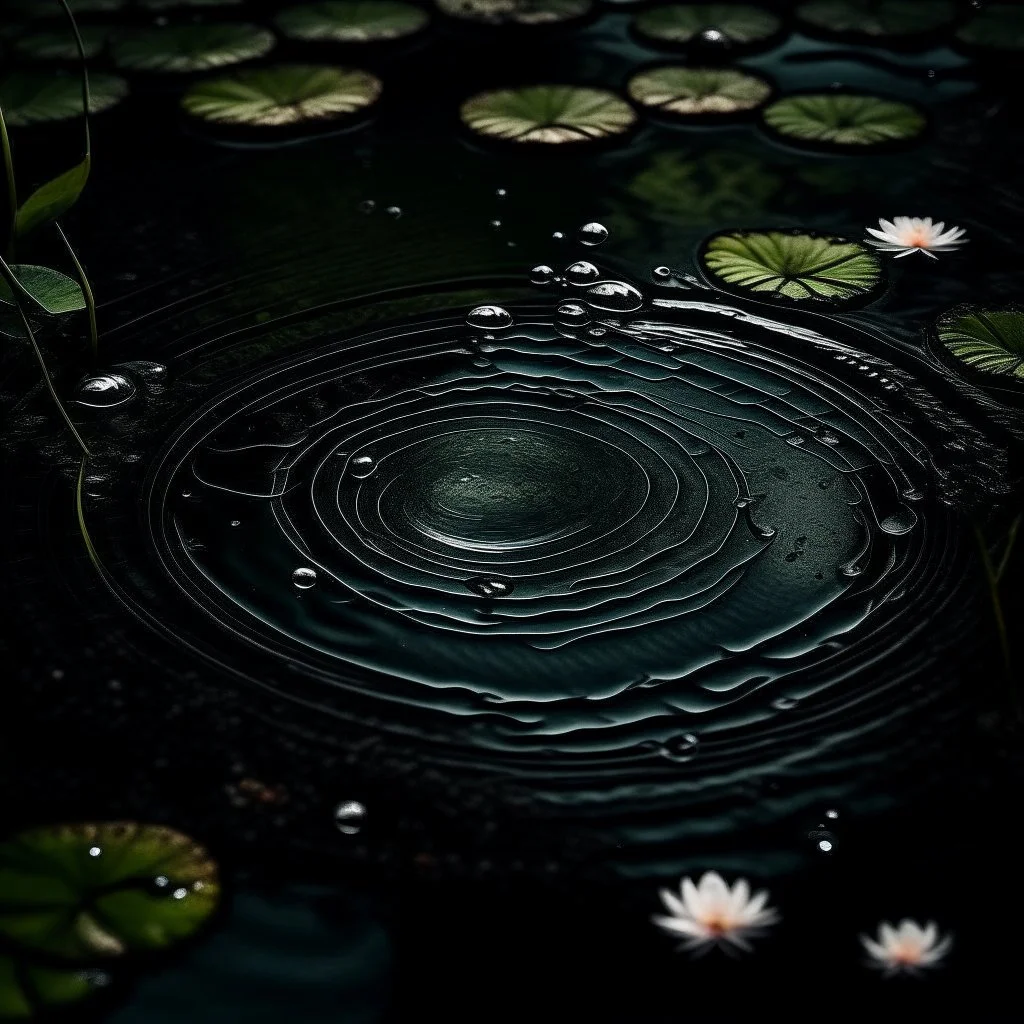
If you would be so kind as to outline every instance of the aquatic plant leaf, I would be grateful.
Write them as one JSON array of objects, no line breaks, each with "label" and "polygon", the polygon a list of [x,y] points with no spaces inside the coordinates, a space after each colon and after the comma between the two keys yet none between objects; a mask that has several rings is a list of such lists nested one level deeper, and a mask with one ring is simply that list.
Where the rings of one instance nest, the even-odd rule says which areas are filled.
[{"label": "aquatic plant leaf", "polygon": [[959,41],[973,47],[996,50],[1015,51],[1024,49],[1024,7],[1010,4],[992,4],[984,7],[956,32],[956,36]]},{"label": "aquatic plant leaf", "polygon": [[771,93],[771,85],[759,76],[730,69],[714,69],[679,67],[663,67],[641,72],[630,79],[627,89],[629,95],[636,103],[668,113],[681,116],[734,114],[754,109],[767,100]]},{"label": "aquatic plant leaf", "polygon": [[110,47],[116,65],[123,69],[157,72],[192,73],[231,65],[264,56],[274,47],[275,39],[271,31],[249,23],[199,24],[168,26],[132,32],[114,39]]},{"label": "aquatic plant leaf", "polygon": [[79,1002],[94,994],[107,978],[98,972],[41,966],[5,955],[0,955],[0,1020],[27,1020],[36,1016],[40,1009],[60,1007]]},{"label": "aquatic plant leaf", "polygon": [[[79,284],[73,279],[59,272],[46,267],[31,265],[12,265],[11,269],[17,279],[41,309],[50,314],[57,315],[76,311],[86,308],[85,297]],[[11,288],[6,281],[0,279],[0,303],[13,304],[15,300]]]},{"label": "aquatic plant leaf", "polygon": [[636,15],[633,25],[638,33],[652,41],[685,45],[709,30],[716,30],[730,43],[741,45],[757,44],[775,35],[781,28],[781,20],[771,12],[754,6],[739,4],[678,4],[651,8]]},{"label": "aquatic plant leaf", "polygon": [[767,232],[729,232],[714,236],[703,246],[702,264],[712,280],[754,297],[785,300],[803,304],[821,303],[849,305],[866,299],[880,284],[882,276],[880,262],[874,253],[861,244],[826,235],[771,231]]},{"label": "aquatic plant leaf", "polygon": [[74,205],[87,183],[92,159],[87,155],[80,163],[36,189],[20,206],[16,215],[15,230],[19,238],[27,235],[40,226],[58,218]]},{"label": "aquatic plant leaf", "polygon": [[[49,30],[16,35],[12,40],[12,46],[21,55],[41,60],[76,61],[80,58],[74,34],[68,31]],[[85,54],[88,59],[95,58],[104,48],[112,30],[104,26],[82,25],[79,29]]]},{"label": "aquatic plant leaf", "polygon": [[166,827],[125,823],[110,823],[45,827],[24,832],[0,845],[0,935],[22,948],[75,960],[115,957],[131,951],[163,949],[194,934],[207,921],[217,906],[220,892],[216,866],[205,850],[183,835]]},{"label": "aquatic plant leaf", "polygon": [[197,83],[183,97],[182,106],[189,114],[210,122],[268,126],[282,126],[306,122],[330,120],[362,110],[370,106],[379,98],[382,88],[380,80],[367,72],[337,67],[291,65],[282,67],[248,70]]},{"label": "aquatic plant leaf", "polygon": [[962,305],[948,312],[937,320],[936,332],[940,342],[954,355],[968,365],[988,373],[1024,380],[1024,311],[1016,309],[988,309]]},{"label": "aquatic plant leaf", "polygon": [[553,145],[570,144],[604,139],[625,133],[634,126],[637,118],[632,108],[615,94],[599,89],[569,86],[541,85],[481,93],[467,101],[461,108],[462,121],[474,132],[492,138],[524,143]]},{"label": "aquatic plant leaf", "polygon": [[437,7],[445,14],[454,18],[493,25],[509,25],[532,26],[554,25],[575,20],[586,16],[592,8],[592,0],[437,0]]},{"label": "aquatic plant leaf", "polygon": [[286,37],[303,41],[360,42],[375,42],[398,39],[414,34],[424,28],[430,20],[427,12],[421,8],[395,0],[327,0],[327,2],[306,4],[287,8],[278,15],[276,23]]},{"label": "aquatic plant leaf", "polygon": [[[49,71],[13,71],[0,80],[0,103],[9,126],[24,126],[81,117],[83,108],[81,77]],[[128,84],[122,77],[92,71],[89,76],[90,90],[89,114],[100,113],[118,104],[128,93]]]},{"label": "aquatic plant leaf", "polygon": [[956,6],[953,0],[811,0],[798,6],[796,12],[798,18],[810,27],[828,32],[853,34],[872,37],[909,36],[924,34],[938,30],[952,23],[956,16]]},{"label": "aquatic plant leaf", "polygon": [[868,148],[882,144],[913,140],[923,132],[927,121],[921,112],[909,104],[868,95],[837,93],[823,93],[791,96],[776,101],[762,110],[763,120],[767,126],[788,140],[850,148]]}]

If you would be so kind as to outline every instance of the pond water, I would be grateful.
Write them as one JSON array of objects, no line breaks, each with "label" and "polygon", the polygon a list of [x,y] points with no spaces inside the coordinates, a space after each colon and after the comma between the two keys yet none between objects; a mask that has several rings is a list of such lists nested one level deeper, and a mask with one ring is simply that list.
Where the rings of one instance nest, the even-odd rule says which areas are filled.
[{"label": "pond water", "polygon": [[[797,1022],[844,1012],[932,1012],[966,994],[984,1021],[1013,993],[1014,821],[1022,779],[1019,662],[1022,399],[1020,101],[1014,75],[1024,22],[996,3],[765,4],[752,23],[739,5],[704,5],[689,39],[655,39],[660,8],[630,3],[513,2],[431,6],[83,2],[76,10],[97,96],[116,97],[93,115],[91,178],[62,222],[98,298],[99,352],[90,355],[87,315],[28,315],[60,399],[90,451],[85,459],[44,387],[9,288],[1,294],[7,686],[0,755],[8,807],[0,845],[0,1016],[161,1024],[182,1021],[405,1022],[428,1014],[462,1020],[523,1015],[639,1022],[736,1019],[767,1006]],[[22,199],[82,156],[77,67],[60,4],[23,3],[4,29],[0,89]],[[768,891],[777,914],[749,950],[695,956],[653,923],[661,890],[710,870]],[[307,101],[343,105],[302,122],[292,93],[258,124],[236,104],[260,83],[231,76],[311,64],[369,72]],[[886,978],[859,937],[906,918],[936,924],[953,948],[915,976]],[[557,96],[469,116],[471,96],[557,82],[609,91],[598,113],[560,108]],[[866,228],[905,215],[965,228],[967,242],[929,253],[919,225],[906,253],[869,247]],[[711,79],[668,89],[715,99],[702,113],[647,107],[636,76],[660,67],[708,69]],[[73,271],[52,225],[42,226],[6,261]],[[32,75],[73,86],[70,114],[56,115]],[[954,330],[983,342],[986,365],[967,365],[949,342]],[[222,102],[231,88],[231,120],[195,115]],[[731,93],[713,76],[739,71],[749,80]]]}]

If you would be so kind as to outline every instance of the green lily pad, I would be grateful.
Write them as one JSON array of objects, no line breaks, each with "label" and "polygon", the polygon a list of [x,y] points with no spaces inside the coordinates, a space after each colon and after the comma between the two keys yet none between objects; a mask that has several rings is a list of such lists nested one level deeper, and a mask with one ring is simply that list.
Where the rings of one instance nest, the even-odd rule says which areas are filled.
[{"label": "green lily pad", "polygon": [[[40,60],[73,61],[79,60],[80,56],[74,35],[68,30],[62,31],[52,30],[16,35],[12,40],[12,46],[19,54]],[[82,25],[79,29],[86,58],[91,59],[100,54],[106,45],[111,29],[104,26]]]},{"label": "green lily pad", "polygon": [[437,0],[437,6],[443,13],[453,18],[491,25],[548,26],[568,23],[585,17],[592,8],[592,0]]},{"label": "green lily pad", "polygon": [[677,4],[650,8],[636,15],[633,22],[634,30],[647,40],[658,44],[685,45],[697,40],[704,32],[715,31],[728,43],[734,46],[747,47],[759,45],[775,36],[781,30],[781,20],[770,11],[754,6],[739,4]]},{"label": "green lily pad", "polygon": [[484,92],[468,100],[461,108],[462,121],[474,132],[488,138],[533,145],[569,145],[613,139],[626,133],[636,124],[637,117],[632,107],[613,93],[599,89],[570,86],[540,85],[530,87]]},{"label": "green lily pad", "polygon": [[255,25],[243,23],[199,24],[170,26],[136,31],[116,38],[111,45],[114,62],[121,69],[156,72],[193,73],[228,66],[264,56],[273,48],[276,40],[270,31]]},{"label": "green lily pad", "polygon": [[[76,311],[86,308],[86,302],[80,286],[77,281],[59,272],[46,267],[31,265],[11,265],[13,274],[42,310],[53,315],[57,315]],[[0,303],[14,304],[14,297],[11,288],[5,280],[0,279]]]},{"label": "green lily pad", "polygon": [[46,1010],[71,1005],[89,998],[105,985],[108,979],[101,972],[48,967],[0,954],[0,1020],[30,1020]]},{"label": "green lily pad", "polygon": [[1024,312],[1017,308],[993,309],[961,305],[949,311],[937,320],[936,331],[939,340],[946,349],[966,364],[986,373],[1024,381]]},{"label": "green lily pad", "polygon": [[[0,105],[9,126],[22,126],[64,120],[81,116],[83,109],[81,83],[79,76],[49,71],[12,71],[0,81]],[[128,94],[128,85],[124,79],[114,75],[93,72],[89,74],[90,88],[90,114],[96,114],[116,106]]]},{"label": "green lily pad", "polygon": [[429,16],[423,9],[397,0],[327,0],[327,2],[306,4],[285,9],[276,19],[276,24],[287,38],[305,41],[322,41],[346,43],[371,43],[400,39],[421,31],[428,24]]},{"label": "green lily pad", "polygon": [[185,836],[168,828],[130,823],[106,823],[48,827],[27,831],[0,845],[0,936],[25,949],[73,960],[92,960],[119,956],[128,952],[163,949],[191,936],[206,923],[217,906],[220,890],[216,866],[205,850]]},{"label": "green lily pad", "polygon": [[821,93],[796,95],[777,100],[761,112],[766,126],[787,141],[808,145],[863,150],[911,141],[922,134],[927,122],[923,113],[910,104],[869,95],[846,93]]},{"label": "green lily pad", "polygon": [[381,81],[366,71],[324,66],[284,66],[239,71],[229,75],[196,83],[183,97],[182,106],[186,112],[205,121],[224,124],[263,126],[287,126],[310,122],[331,121],[363,111],[377,101],[382,91]]},{"label": "green lily pad", "polygon": [[1008,4],[992,4],[984,7],[956,32],[956,38],[962,43],[973,48],[1001,51],[1018,51],[1024,49],[1024,7]]},{"label": "green lily pad", "polygon": [[667,114],[684,117],[728,116],[753,110],[765,102],[772,94],[772,86],[765,79],[753,74],[730,69],[709,69],[672,66],[656,68],[640,72],[629,81],[627,91],[631,99],[645,107]]},{"label": "green lily pad", "polygon": [[711,281],[750,297],[809,305],[821,304],[849,306],[867,300],[882,282],[882,270],[877,255],[861,244],[832,236],[809,233],[736,231],[713,235],[702,247],[701,262]]},{"label": "green lily pad", "polygon": [[798,19],[810,28],[828,33],[847,34],[881,40],[892,37],[908,37],[927,34],[945,28],[955,20],[957,12],[954,0],[811,0],[798,6],[796,12]]}]

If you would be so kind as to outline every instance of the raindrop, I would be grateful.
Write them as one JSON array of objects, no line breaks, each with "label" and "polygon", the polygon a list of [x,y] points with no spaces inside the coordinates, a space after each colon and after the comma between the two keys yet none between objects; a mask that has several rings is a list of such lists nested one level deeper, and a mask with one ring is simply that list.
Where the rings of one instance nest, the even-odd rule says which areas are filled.
[{"label": "raindrop", "polygon": [[566,268],[564,274],[566,281],[573,285],[582,286],[598,280],[600,276],[600,271],[594,264],[587,261],[577,261]]},{"label": "raindrop", "polygon": [[797,699],[789,697],[779,697],[771,701],[771,707],[776,710],[783,711],[791,710],[797,707],[799,703]]},{"label": "raindrop", "polygon": [[230,525],[233,527],[237,527],[241,525],[241,521],[236,519],[230,521]]},{"label": "raindrop", "polygon": [[495,219],[490,221],[490,226],[492,229],[499,230],[502,228],[502,221],[499,219]]},{"label": "raindrop", "polygon": [[304,590],[311,588],[317,583],[317,574],[314,569],[306,567],[299,567],[292,574],[292,582],[297,589]]},{"label": "raindrop", "polygon": [[121,374],[113,373],[92,375],[85,378],[78,384],[75,401],[80,404],[98,408],[106,408],[116,406],[128,401],[134,396],[136,389],[134,383],[127,377]]},{"label": "raindrop", "polygon": [[560,231],[555,231],[551,236],[553,240],[560,241],[564,239],[564,233]]},{"label": "raindrop", "polygon": [[368,199],[358,203],[358,211],[364,214],[371,214],[376,208],[376,203],[373,199]]},{"label": "raindrop", "polygon": [[388,215],[395,219],[401,218],[403,210],[398,206],[388,206],[385,211]]},{"label": "raindrop", "polygon": [[466,581],[467,588],[480,596],[487,598],[492,598],[509,596],[513,591],[513,586],[510,582],[491,577],[476,577]]},{"label": "raindrop", "polygon": [[883,519],[879,524],[879,528],[889,536],[901,536],[911,531],[918,521],[918,517],[912,509],[905,507]]},{"label": "raindrop", "polygon": [[552,283],[555,279],[555,271],[549,266],[541,264],[532,268],[530,272],[530,282],[537,285],[547,285]]},{"label": "raindrop", "polygon": [[666,266],[658,266],[653,269],[653,277],[660,279],[667,279],[671,277],[671,269]]},{"label": "raindrop", "polygon": [[556,307],[556,316],[561,323],[572,326],[583,326],[591,322],[591,316],[589,310],[580,303],[572,302],[566,302]]},{"label": "raindrop", "polygon": [[357,835],[362,829],[366,816],[366,808],[360,801],[348,800],[338,804],[334,811],[334,819],[337,829],[345,835]]},{"label": "raindrop", "polygon": [[607,332],[606,328],[601,327],[597,326],[589,329],[588,333],[592,336],[597,337],[603,337]]},{"label": "raindrop", "polygon": [[833,820],[838,819],[839,815],[839,810],[832,808],[825,810],[825,817]]},{"label": "raindrop", "polygon": [[606,241],[609,236],[609,231],[605,226],[597,222],[588,222],[579,229],[577,237],[580,243],[589,246],[596,246],[601,244]]},{"label": "raindrop", "polygon": [[93,846],[88,849],[89,856],[95,858],[101,856],[102,852],[103,852],[101,848],[97,846]]},{"label": "raindrop", "polygon": [[504,188],[499,188],[495,190],[495,195],[500,198],[504,198],[507,194],[507,190]]},{"label": "raindrop", "polygon": [[628,312],[638,309],[643,303],[643,296],[633,285],[620,281],[604,281],[591,286],[585,292],[586,301],[593,307],[597,309],[619,312]]},{"label": "raindrop", "polygon": [[685,733],[665,740],[659,749],[659,754],[667,759],[677,762],[683,762],[691,760],[696,754],[700,739],[694,733]]},{"label": "raindrop", "polygon": [[348,467],[350,475],[357,479],[366,479],[374,473],[377,467],[377,463],[373,456],[369,455],[361,455],[350,460]]},{"label": "raindrop", "polygon": [[487,330],[495,330],[510,327],[513,323],[513,319],[510,313],[502,307],[491,305],[483,305],[475,308],[467,315],[466,322],[469,326]]}]

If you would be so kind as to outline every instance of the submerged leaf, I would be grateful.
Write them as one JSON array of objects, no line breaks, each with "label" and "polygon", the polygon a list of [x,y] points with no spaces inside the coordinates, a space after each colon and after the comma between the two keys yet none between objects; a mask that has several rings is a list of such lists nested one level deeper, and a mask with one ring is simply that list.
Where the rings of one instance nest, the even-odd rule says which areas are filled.
[{"label": "submerged leaf", "polygon": [[770,11],[744,4],[678,4],[651,8],[638,14],[634,20],[634,27],[639,34],[655,42],[674,44],[687,44],[710,30],[717,32],[729,43],[742,46],[756,45],[774,36],[781,28],[781,20]]},{"label": "submerged leaf", "polygon": [[36,1017],[38,1011],[45,1008],[56,1008],[79,1002],[92,995],[107,982],[107,977],[100,972],[43,966],[0,954],[0,1020],[26,1020]]},{"label": "submerged leaf", "polygon": [[16,214],[15,230],[18,237],[27,235],[41,225],[57,219],[75,204],[86,184],[89,176],[91,160],[88,154],[80,163],[36,189],[20,206]]},{"label": "submerged leaf", "polygon": [[417,33],[427,25],[429,18],[424,9],[396,0],[327,0],[327,2],[313,3],[287,8],[278,15],[275,23],[288,38],[306,41],[357,42],[377,42],[402,38]]},{"label": "submerged leaf", "polygon": [[191,73],[227,66],[266,55],[274,47],[274,35],[266,29],[248,23],[209,24],[199,24],[168,26],[131,32],[115,39],[111,47],[115,64],[124,69],[158,72]]},{"label": "submerged leaf", "polygon": [[632,108],[615,94],[604,90],[570,86],[543,85],[481,93],[463,104],[461,114],[463,122],[476,133],[492,138],[522,143],[556,145],[600,140],[624,134],[634,126],[637,118]]},{"label": "submerged leaf", "polygon": [[569,22],[586,16],[592,8],[592,0],[437,0],[437,6],[442,12],[450,17],[493,25],[510,25],[531,26],[554,25]]},{"label": "submerged leaf", "polygon": [[994,50],[1015,51],[1024,49],[1024,7],[1008,4],[994,4],[985,6],[956,32],[957,39],[968,46]]},{"label": "submerged leaf", "polygon": [[[13,48],[20,54],[42,60],[77,61],[80,57],[75,37],[73,32],[52,30],[16,35],[12,41]],[[102,51],[112,30],[104,26],[82,25],[79,29],[86,58],[94,58]]]},{"label": "submerged leaf", "polygon": [[635,75],[628,83],[627,91],[634,101],[665,113],[682,116],[725,115],[753,110],[767,100],[771,93],[771,85],[759,76],[730,69],[709,69],[671,66],[651,69]]},{"label": "submerged leaf", "polygon": [[74,960],[114,957],[130,951],[163,949],[192,935],[209,919],[219,900],[219,886],[216,866],[204,849],[187,837],[166,827],[125,823],[45,827],[24,832],[0,846],[0,935],[24,948]]},{"label": "submerged leaf", "polygon": [[871,37],[896,37],[926,34],[948,26],[956,17],[956,6],[953,0],[811,0],[797,7],[796,14],[801,21],[815,29],[837,33],[846,33]]},{"label": "submerged leaf", "polygon": [[182,106],[189,114],[210,122],[248,125],[281,126],[313,121],[331,120],[360,111],[372,105],[380,96],[382,87],[379,79],[365,71],[325,66],[283,66],[242,71],[197,83],[183,97]]},{"label": "submerged leaf", "polygon": [[786,300],[801,304],[827,303],[833,305],[849,305],[864,300],[881,284],[882,272],[877,256],[861,244],[826,235],[770,231],[766,232],[730,232],[716,235],[706,242],[702,251],[702,263],[712,280],[754,297]]},{"label": "submerged leaf", "polygon": [[[83,112],[81,79],[77,76],[66,75],[52,71],[15,71],[7,75],[0,83],[0,102],[8,125],[21,126],[80,117]],[[124,79],[114,75],[93,72],[89,74],[90,90],[90,113],[95,114],[113,107],[128,94],[128,86]]]},{"label": "submerged leaf", "polygon": [[822,93],[791,96],[778,100],[764,109],[762,113],[765,124],[787,140],[806,143],[858,149],[912,140],[923,132],[927,120],[919,110],[909,104],[868,95],[840,93]]},{"label": "submerged leaf", "polygon": [[[11,270],[19,282],[43,311],[54,315],[72,312],[86,308],[86,302],[80,285],[73,279],[59,272],[46,267],[31,265],[12,265]],[[0,303],[14,304],[15,299],[14,294],[6,281],[0,278]]]},{"label": "submerged leaf", "polygon": [[984,372],[1024,380],[1024,311],[1016,309],[989,309],[961,305],[939,318],[936,327],[937,336],[946,349],[965,363]]}]

